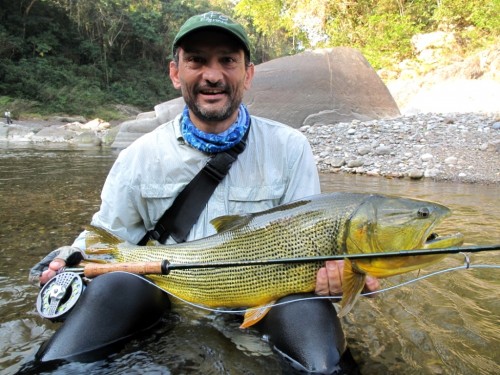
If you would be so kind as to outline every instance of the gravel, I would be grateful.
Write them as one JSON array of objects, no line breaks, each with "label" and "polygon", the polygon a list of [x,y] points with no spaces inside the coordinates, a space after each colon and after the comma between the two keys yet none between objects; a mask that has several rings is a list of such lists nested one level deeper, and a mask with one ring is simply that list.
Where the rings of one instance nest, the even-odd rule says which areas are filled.
[{"label": "gravel", "polygon": [[468,183],[496,184],[500,182],[500,117],[496,114],[468,113],[422,113],[415,115],[406,115],[396,118],[363,122],[356,120],[347,123],[327,124],[317,124],[300,128],[311,144],[320,172],[351,173],[398,178],[446,180]]}]

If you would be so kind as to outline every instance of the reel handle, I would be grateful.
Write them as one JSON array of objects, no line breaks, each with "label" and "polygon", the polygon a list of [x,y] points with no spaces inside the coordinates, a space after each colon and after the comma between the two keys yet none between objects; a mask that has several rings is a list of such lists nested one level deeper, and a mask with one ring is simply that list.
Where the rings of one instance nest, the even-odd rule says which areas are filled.
[{"label": "reel handle", "polygon": [[83,269],[83,273],[85,277],[92,278],[107,273],[116,271],[120,271],[127,272],[140,275],[151,274],[166,274],[165,271],[164,266],[162,261],[157,261],[155,262],[138,262],[110,263],[102,264],[96,263],[92,263],[86,264]]}]

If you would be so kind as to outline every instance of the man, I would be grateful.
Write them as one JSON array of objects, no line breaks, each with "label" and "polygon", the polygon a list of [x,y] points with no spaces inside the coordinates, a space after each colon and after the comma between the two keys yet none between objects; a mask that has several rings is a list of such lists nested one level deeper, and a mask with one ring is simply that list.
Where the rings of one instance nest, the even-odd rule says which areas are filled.
[{"label": "man", "polygon": [[11,115],[10,111],[6,110],[4,114],[8,125],[11,124],[12,124]]},{"label": "man", "polygon": [[[146,230],[151,229],[176,197],[206,163],[211,155],[232,148],[248,132],[246,149],[240,154],[214,192],[188,236],[187,241],[212,235],[216,231],[209,223],[211,219],[223,215],[260,211],[320,192],[319,179],[310,146],[301,133],[283,124],[249,115],[242,102],[244,91],[249,89],[254,75],[254,66],[250,61],[250,45],[243,27],[218,12],[209,12],[191,18],[182,26],[173,42],[173,60],[170,64],[170,78],[175,88],[180,89],[186,105],[184,112],[173,120],[146,134],[120,153],[103,187],[101,208],[92,218],[92,223],[132,243],[139,243]],[[40,359],[79,358],[75,353],[91,352],[91,348],[102,347],[155,323],[167,309],[168,297],[133,274],[105,274],[93,280],[61,328],[39,354]],[[257,327],[269,336],[278,351],[303,370],[330,373],[336,371],[344,347],[343,336],[332,304],[327,299],[293,303],[281,308],[273,308]],[[65,264],[77,262],[79,251],[85,249],[85,231],[76,240],[72,247],[58,249],[32,269],[32,276],[43,285]],[[316,292],[322,296],[341,292],[342,262],[329,262],[318,272]],[[152,319],[138,328],[125,327],[113,319],[113,314],[120,314],[120,321],[133,321],[147,313]],[[92,330],[100,337],[81,336],[85,326],[98,313],[104,321]],[[64,340],[74,336],[80,336],[70,349]],[[378,289],[377,280],[369,279],[368,290]],[[116,292],[117,288],[126,289],[127,298]],[[307,329],[297,330],[299,326]]]}]

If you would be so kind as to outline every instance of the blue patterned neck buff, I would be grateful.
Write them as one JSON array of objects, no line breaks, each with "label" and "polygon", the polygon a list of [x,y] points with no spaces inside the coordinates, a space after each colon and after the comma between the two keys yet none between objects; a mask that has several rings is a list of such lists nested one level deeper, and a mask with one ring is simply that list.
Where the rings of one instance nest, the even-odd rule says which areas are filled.
[{"label": "blue patterned neck buff", "polygon": [[200,130],[193,124],[189,117],[188,106],[185,107],[182,115],[181,124],[182,135],[187,143],[199,150],[208,153],[216,153],[228,150],[240,142],[250,125],[250,118],[246,105],[240,104],[238,117],[235,123],[230,128],[223,132],[218,134],[207,133]]}]

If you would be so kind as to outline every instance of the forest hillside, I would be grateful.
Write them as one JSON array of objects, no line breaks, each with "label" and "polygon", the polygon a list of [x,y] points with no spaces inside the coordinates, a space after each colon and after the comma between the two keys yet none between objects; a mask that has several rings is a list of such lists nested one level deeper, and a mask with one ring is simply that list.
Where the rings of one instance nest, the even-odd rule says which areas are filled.
[{"label": "forest hillside", "polygon": [[387,72],[392,79],[403,71],[401,61],[419,61],[412,39],[417,35],[440,31],[453,34],[454,43],[442,46],[439,59],[422,67],[428,71],[497,44],[500,32],[500,0],[358,0],[307,0],[298,2],[290,0],[196,0],[105,0],[83,1],[59,0],[0,0],[0,111],[10,110],[14,118],[42,118],[57,114],[98,117],[110,120],[127,117],[120,108],[135,108],[139,111],[150,110],[157,104],[178,96],[168,80],[168,65],[172,41],[180,25],[192,15],[210,10],[220,10],[244,24],[252,42],[252,61],[257,64],[282,56],[296,54],[308,49],[341,46],[358,48],[376,70]]}]

